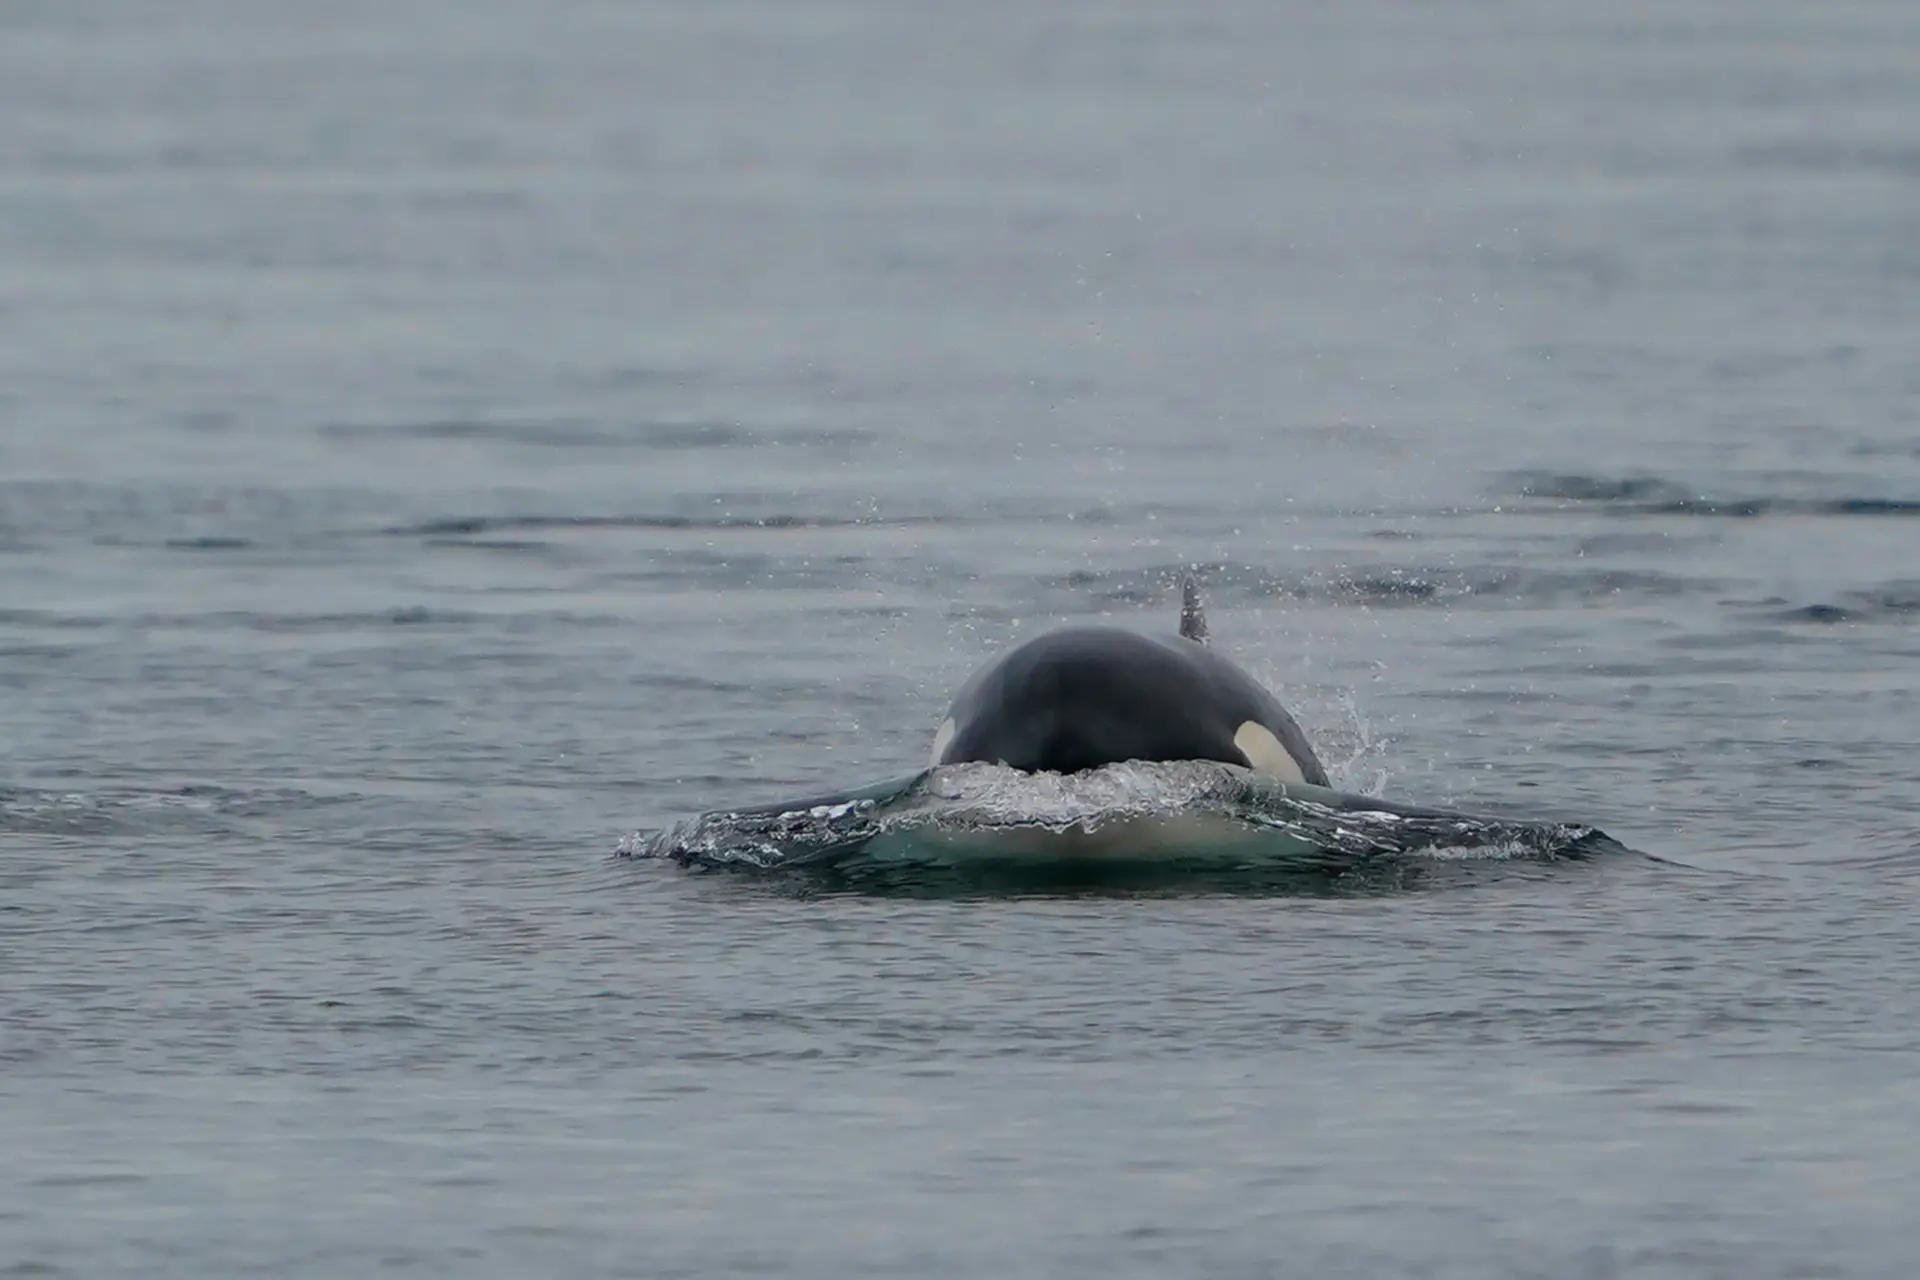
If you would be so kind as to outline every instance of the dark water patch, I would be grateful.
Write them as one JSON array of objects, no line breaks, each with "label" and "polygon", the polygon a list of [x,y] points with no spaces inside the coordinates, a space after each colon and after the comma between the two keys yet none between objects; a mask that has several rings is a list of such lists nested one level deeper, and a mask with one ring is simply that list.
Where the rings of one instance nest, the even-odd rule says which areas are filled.
[{"label": "dark water patch", "polygon": [[1769,616],[1784,622],[1801,622],[1828,625],[1852,623],[1902,623],[1920,619],[1920,583],[1899,582],[1884,586],[1845,593],[1834,600],[1797,605],[1775,598],[1762,603]]},{"label": "dark water patch", "polygon": [[1837,517],[1920,517],[1920,499],[1898,499],[1859,497],[1819,499],[1783,497],[1756,497],[1752,498],[1699,498],[1680,501],[1637,504],[1612,504],[1608,509],[1622,515],[1669,515],[1747,519],[1778,515]]},{"label": "dark water patch", "polygon": [[1858,613],[1840,606],[1828,604],[1813,604],[1783,611],[1776,616],[1788,621],[1805,621],[1826,624],[1831,624],[1858,621]]},{"label": "dark water patch", "polygon": [[436,537],[424,539],[424,545],[431,548],[474,551],[499,555],[546,559],[572,559],[573,551],[559,544],[535,539]]},{"label": "dark water patch", "polygon": [[1501,491],[1524,497],[1558,499],[1576,502],[1607,503],[1686,500],[1693,496],[1689,490],[1675,483],[1650,474],[1640,473],[1614,477],[1573,473],[1517,471],[1502,477]]},{"label": "dark water patch", "polygon": [[1865,595],[1872,607],[1890,616],[1909,618],[1920,616],[1920,582],[1906,582],[1881,588]]},{"label": "dark water patch", "polygon": [[[1920,439],[1902,440],[1859,441],[1848,447],[1847,452],[1854,457],[1908,457],[1920,459]],[[1903,415],[1901,420],[1910,423],[1920,420],[1920,415]],[[1914,433],[1920,437],[1920,430]]]},{"label": "dark water patch", "polygon": [[0,608],[0,626],[53,630],[99,630],[117,625],[115,620],[98,616],[78,615],[42,610]]},{"label": "dark water patch", "polygon": [[0,525],[37,544],[74,538],[106,547],[155,547],[184,551],[236,550],[335,535],[376,514],[386,514],[407,504],[405,499],[367,489],[299,488],[169,482],[134,485],[55,480],[0,481]]},{"label": "dark water patch", "polygon": [[651,448],[693,450],[753,447],[769,443],[778,443],[778,437],[769,438],[766,434],[753,431],[734,423],[710,422],[687,422],[650,424],[633,432],[629,442]]},{"label": "dark water patch", "polygon": [[1734,160],[1742,167],[1764,171],[1825,175],[1829,176],[1844,173],[1868,173],[1904,179],[1920,178],[1920,146],[1863,142],[1856,139],[1828,138],[1784,140],[1740,146],[1733,151]]},{"label": "dark water patch", "polygon": [[633,443],[656,449],[758,448],[841,450],[872,444],[878,437],[873,431],[850,428],[753,428],[734,423],[656,423],[634,428]]},{"label": "dark water patch", "polygon": [[[1301,574],[1280,574],[1253,565],[1212,563],[1197,566],[1209,596],[1225,603],[1256,607],[1273,599],[1364,607],[1451,606],[1462,603],[1500,601],[1530,604],[1599,601],[1670,599],[1720,589],[1716,581],[1654,571],[1604,568],[1542,570],[1502,564],[1467,566],[1387,566],[1362,570],[1331,570]],[[1177,598],[1180,566],[1162,565],[1122,570],[1081,570],[1041,580],[1044,589],[1070,592],[1103,607],[1153,608]]]},{"label": "dark water patch", "polygon": [[[1283,575],[1256,565],[1205,561],[1193,566],[1209,597],[1226,603],[1253,604],[1277,598],[1330,603],[1425,603],[1447,595],[1465,595],[1469,591],[1459,573],[1436,574],[1417,569],[1392,569],[1354,574]],[[1070,592],[1090,599],[1099,606],[1155,607],[1178,599],[1180,578],[1188,569],[1186,565],[1162,564],[1137,568],[1109,570],[1078,570],[1040,580],[1043,588]]]},{"label": "dark water patch", "polygon": [[1920,499],[1870,496],[1813,497],[1777,494],[1742,496],[1705,496],[1671,481],[1644,475],[1616,477],[1524,472],[1508,476],[1509,491],[1526,498],[1541,498],[1589,506],[1614,514],[1750,519],[1778,515],[1841,517],[1920,517]]},{"label": "dark water patch", "polygon": [[410,440],[495,443],[560,448],[601,447],[622,443],[614,432],[586,421],[558,419],[538,422],[446,420],[388,424],[324,423],[313,428],[322,437],[355,443],[384,440]]},{"label": "dark water patch", "polygon": [[25,671],[9,669],[8,663],[46,663],[72,660],[84,652],[83,646],[72,644],[0,644],[0,687],[25,689],[36,676]]},{"label": "dark water patch", "polygon": [[[142,633],[153,631],[199,632],[250,631],[269,633],[307,633],[352,632],[399,627],[463,627],[492,621],[513,622],[497,615],[415,605],[371,610],[307,613],[264,612],[244,610],[211,610],[192,614],[149,611],[123,616],[82,615],[30,610],[0,611],[0,625],[32,630]],[[561,620],[582,621],[575,614]]]},{"label": "dark water patch", "polygon": [[1920,499],[1849,498],[1810,504],[1813,514],[1826,514],[1866,516],[1920,516]]},{"label": "dark water patch", "polygon": [[502,620],[491,614],[414,606],[370,610],[305,613],[260,612],[241,610],[216,610],[193,614],[147,612],[101,623],[131,631],[252,631],[273,634],[312,634],[382,630],[396,627],[459,628]]},{"label": "dark water patch", "polygon": [[456,419],[391,424],[325,423],[313,429],[324,438],[353,442],[392,440],[490,444],[553,449],[620,448],[659,450],[692,450],[746,448],[827,449],[855,447],[871,443],[876,437],[872,431],[849,428],[762,428],[726,421],[648,421],[629,424],[611,424],[580,419],[558,419],[539,421],[497,421]]},{"label": "dark water patch", "polygon": [[588,515],[542,514],[440,517],[413,524],[380,529],[382,536],[434,538],[468,537],[511,530],[572,529],[618,529],[692,531],[775,531],[823,529],[892,528],[961,523],[963,519],[951,516],[844,516],[779,513],[760,516],[638,514]]},{"label": "dark water patch", "polygon": [[1894,879],[1905,880],[1920,877],[1920,842],[1907,846],[1839,859],[1848,865]]},{"label": "dark water patch", "polygon": [[193,537],[166,539],[163,544],[167,549],[189,551],[230,551],[251,549],[255,544],[251,539],[231,536],[208,535]]},{"label": "dark water patch", "polygon": [[49,1175],[30,1180],[26,1186],[60,1190],[88,1190],[140,1186],[151,1180],[147,1174],[125,1171],[81,1173]]},{"label": "dark water patch", "polygon": [[467,537],[513,531],[564,530],[720,531],[879,530],[926,527],[972,527],[1029,524],[1045,526],[1103,526],[1181,512],[1178,508],[1135,509],[1097,506],[1062,509],[1053,503],[1030,499],[990,499],[946,507],[895,512],[873,510],[805,511],[781,510],[751,511],[767,500],[758,494],[716,495],[697,502],[706,509],[603,513],[513,512],[444,515],[378,529],[376,535],[388,537]]}]

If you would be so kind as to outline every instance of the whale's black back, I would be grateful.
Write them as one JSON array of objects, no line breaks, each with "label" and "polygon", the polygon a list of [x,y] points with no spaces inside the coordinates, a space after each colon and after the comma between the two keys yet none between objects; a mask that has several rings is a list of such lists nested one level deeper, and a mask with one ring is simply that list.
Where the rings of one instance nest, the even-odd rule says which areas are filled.
[{"label": "whale's black back", "polygon": [[996,762],[1027,771],[1077,772],[1123,761],[1211,760],[1240,765],[1251,763],[1233,739],[1249,720],[1265,726],[1296,760],[1307,782],[1326,786],[1328,777],[1297,724],[1272,695],[1233,663],[1195,640],[1182,637],[1157,638],[1115,628],[1079,627],[1054,631],[1021,645],[973,677],[957,694],[949,714],[954,730],[937,763]]}]

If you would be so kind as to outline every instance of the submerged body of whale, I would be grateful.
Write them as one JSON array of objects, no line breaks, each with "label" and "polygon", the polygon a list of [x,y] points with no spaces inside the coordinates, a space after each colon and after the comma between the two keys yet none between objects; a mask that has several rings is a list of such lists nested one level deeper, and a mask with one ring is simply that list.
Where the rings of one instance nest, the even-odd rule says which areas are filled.
[{"label": "submerged body of whale", "polygon": [[1286,782],[1328,787],[1328,775],[1296,722],[1269,691],[1206,643],[1207,630],[1195,582],[1186,582],[1179,634],[1160,638],[1113,627],[1079,626],[1050,632],[1011,650],[975,674],[958,692],[936,735],[931,763],[935,766],[975,762],[1000,764],[1026,772],[1076,773],[1125,762],[1212,761],[1246,767]]}]

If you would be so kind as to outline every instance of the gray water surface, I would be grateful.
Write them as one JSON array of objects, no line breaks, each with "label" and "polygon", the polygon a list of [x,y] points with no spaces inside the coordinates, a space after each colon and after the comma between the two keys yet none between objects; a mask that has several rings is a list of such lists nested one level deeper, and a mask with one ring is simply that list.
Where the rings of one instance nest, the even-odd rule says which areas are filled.
[{"label": "gray water surface", "polygon": [[[0,1275],[212,1275],[1907,1276],[1920,1256],[1920,798],[1913,745],[1920,703],[1920,14],[1905,3],[1521,5],[314,4],[0,5]],[[918,769],[951,690],[1006,643],[1067,619],[1172,627],[1171,575],[1202,565],[1217,644],[1281,692],[1346,790],[1603,828],[1626,852],[1356,896],[1076,893],[932,899],[813,893],[612,856],[621,838],[713,808],[850,787]]]}]

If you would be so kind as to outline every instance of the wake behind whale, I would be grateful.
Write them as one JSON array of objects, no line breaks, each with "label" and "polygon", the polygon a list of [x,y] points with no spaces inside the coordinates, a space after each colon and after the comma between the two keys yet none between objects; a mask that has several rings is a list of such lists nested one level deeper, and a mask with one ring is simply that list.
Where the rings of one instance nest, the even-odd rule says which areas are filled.
[{"label": "wake behind whale", "polygon": [[1337,791],[1300,728],[1272,694],[1210,646],[1197,584],[1186,580],[1179,635],[1159,638],[1112,627],[1075,627],[1049,632],[998,657],[963,684],[935,734],[929,769],[836,794],[717,811],[621,842],[619,853],[697,868],[794,873],[860,888],[963,883],[1013,888],[1059,883],[1245,888],[1306,879],[1355,887],[1395,886],[1444,864],[1560,861],[1621,848],[1597,829],[1577,824],[1474,816]]}]

